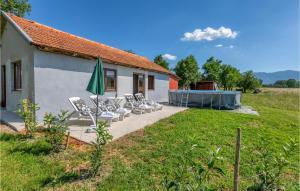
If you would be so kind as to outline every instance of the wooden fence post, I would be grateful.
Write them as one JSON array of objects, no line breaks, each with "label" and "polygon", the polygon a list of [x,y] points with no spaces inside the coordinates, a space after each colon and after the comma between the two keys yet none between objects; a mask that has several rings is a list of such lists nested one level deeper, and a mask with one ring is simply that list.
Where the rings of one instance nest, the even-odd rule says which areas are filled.
[{"label": "wooden fence post", "polygon": [[238,191],[239,177],[239,172],[240,158],[240,154],[241,138],[241,129],[239,128],[237,128],[237,132],[236,145],[235,162],[234,171],[234,191]]},{"label": "wooden fence post", "polygon": [[67,149],[69,145],[70,132],[68,132],[66,142],[65,149]]}]

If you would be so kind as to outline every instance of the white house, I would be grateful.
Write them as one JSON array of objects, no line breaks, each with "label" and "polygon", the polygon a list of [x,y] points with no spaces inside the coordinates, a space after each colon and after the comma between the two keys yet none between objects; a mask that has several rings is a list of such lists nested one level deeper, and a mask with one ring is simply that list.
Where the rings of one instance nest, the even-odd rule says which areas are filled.
[{"label": "white house", "polygon": [[35,22],[6,13],[1,12],[1,106],[10,111],[15,111],[21,99],[28,98],[33,102],[39,104],[40,109],[37,114],[37,120],[41,120],[45,112],[51,112],[56,113],[62,109],[73,110],[68,101],[68,97],[78,96],[88,101],[90,93],[85,90],[96,62],[95,60],[98,56],[103,60],[105,72],[105,96],[121,96],[126,93],[130,93],[143,92],[147,98],[163,102],[168,101],[169,75],[173,75],[167,70],[144,57],[130,53],[96,42],[91,41]]}]

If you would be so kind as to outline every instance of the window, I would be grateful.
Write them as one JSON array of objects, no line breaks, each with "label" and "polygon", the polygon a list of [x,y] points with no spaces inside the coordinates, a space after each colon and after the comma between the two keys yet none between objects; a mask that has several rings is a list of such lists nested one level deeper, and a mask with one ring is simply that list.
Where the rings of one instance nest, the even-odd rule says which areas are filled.
[{"label": "window", "polygon": [[154,90],[154,76],[150,75],[148,75],[148,89],[150,90]]},{"label": "window", "polygon": [[116,91],[116,83],[117,85],[116,78],[116,70],[110,69],[106,69],[105,67],[104,71],[105,75],[105,91]]},{"label": "window", "polygon": [[21,61],[17,61],[17,62],[12,63],[13,79],[13,90],[21,90],[22,88],[22,80]]}]

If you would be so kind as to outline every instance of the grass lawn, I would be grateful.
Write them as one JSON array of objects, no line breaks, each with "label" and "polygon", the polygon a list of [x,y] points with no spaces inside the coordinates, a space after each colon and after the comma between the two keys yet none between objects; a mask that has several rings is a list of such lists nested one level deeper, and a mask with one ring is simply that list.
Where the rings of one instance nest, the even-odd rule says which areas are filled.
[{"label": "grass lawn", "polygon": [[[152,126],[131,134],[116,141],[107,146],[103,171],[103,176],[94,179],[70,181],[63,181],[55,186],[62,190],[163,190],[162,181],[165,174],[173,174],[180,157],[194,144],[199,145],[190,157],[203,162],[207,160],[209,151],[214,148],[221,147],[221,154],[225,160],[220,165],[225,172],[226,176],[215,179],[212,183],[218,190],[232,190],[234,157],[235,151],[236,128],[242,128],[242,134],[241,167],[240,171],[241,179],[241,190],[245,189],[252,181],[251,177],[256,174],[251,161],[256,158],[255,152],[260,145],[260,140],[264,139],[268,141],[269,150],[275,153],[279,153],[283,144],[288,141],[290,137],[295,138],[299,144],[299,91],[281,91],[270,89],[264,89],[264,93],[258,94],[244,94],[242,100],[242,104],[252,106],[259,112],[260,116],[233,113],[225,111],[202,109],[190,109],[162,120]],[[86,165],[86,152],[76,149],[71,149],[58,154],[47,154],[47,146],[35,148],[36,143],[31,143],[14,140],[2,139],[0,143],[1,159],[1,190],[46,190],[51,189],[50,185],[44,186],[50,178],[59,176],[70,169],[75,170]],[[300,190],[298,185],[300,164],[299,155],[299,146],[298,144],[297,153],[291,160],[292,164],[282,179],[285,184],[286,190]]]}]

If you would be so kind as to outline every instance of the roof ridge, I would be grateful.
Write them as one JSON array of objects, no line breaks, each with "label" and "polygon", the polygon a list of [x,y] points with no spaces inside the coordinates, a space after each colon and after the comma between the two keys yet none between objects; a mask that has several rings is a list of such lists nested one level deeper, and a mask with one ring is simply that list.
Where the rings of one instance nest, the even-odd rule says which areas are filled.
[{"label": "roof ridge", "polygon": [[147,60],[151,62],[153,62],[149,60],[149,59],[144,56],[143,56],[136,54],[125,51],[108,45],[95,41],[91,40],[87,38],[72,34],[73,33],[66,32],[59,29],[57,29],[53,27],[43,24],[37,22],[29,19],[19,17],[11,13],[7,13],[11,16],[16,17],[19,19],[24,20],[28,22],[34,23],[34,24],[42,26],[52,30],[60,32],[73,37],[77,38],[93,43],[103,46],[105,46],[109,48],[116,49],[114,50],[120,51],[132,56],[140,57]]}]

